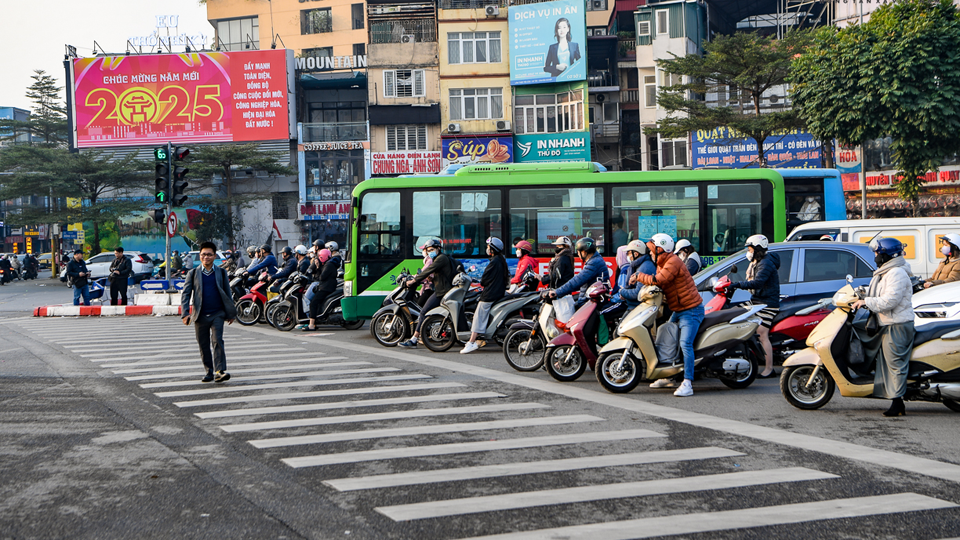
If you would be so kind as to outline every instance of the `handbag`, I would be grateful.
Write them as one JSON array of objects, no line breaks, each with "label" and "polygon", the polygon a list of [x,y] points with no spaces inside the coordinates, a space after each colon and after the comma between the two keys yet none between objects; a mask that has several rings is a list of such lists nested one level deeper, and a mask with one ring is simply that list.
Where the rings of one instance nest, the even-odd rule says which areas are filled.
[{"label": "handbag", "polygon": [[880,329],[880,324],[878,314],[874,312],[871,312],[867,320],[864,328],[869,337],[873,337],[879,333]]}]

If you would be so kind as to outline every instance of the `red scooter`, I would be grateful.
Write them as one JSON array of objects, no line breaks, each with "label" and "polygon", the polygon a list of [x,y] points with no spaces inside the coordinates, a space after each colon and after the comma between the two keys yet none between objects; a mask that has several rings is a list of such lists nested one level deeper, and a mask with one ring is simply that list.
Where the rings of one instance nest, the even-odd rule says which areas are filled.
[{"label": "red scooter", "polygon": [[544,365],[552,377],[561,382],[575,381],[584,373],[588,364],[593,370],[599,352],[590,346],[586,336],[595,334],[601,317],[600,308],[610,297],[610,289],[603,283],[596,283],[587,290],[588,301],[583,304],[565,324],[555,320],[555,326],[563,332],[551,341],[546,347]]},{"label": "red scooter", "polygon": [[249,326],[259,323],[257,322],[267,323],[265,306],[266,308],[267,298],[265,291],[269,275],[265,270],[259,277],[258,283],[254,284],[250,291],[239,299],[236,304],[238,322],[243,325]]}]

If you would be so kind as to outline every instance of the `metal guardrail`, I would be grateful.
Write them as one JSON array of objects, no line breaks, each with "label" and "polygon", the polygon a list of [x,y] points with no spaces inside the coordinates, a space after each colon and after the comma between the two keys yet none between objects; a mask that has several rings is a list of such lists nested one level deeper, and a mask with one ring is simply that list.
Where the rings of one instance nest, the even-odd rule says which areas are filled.
[{"label": "metal guardrail", "polygon": [[610,138],[615,137],[619,137],[620,133],[620,128],[619,124],[595,124],[591,126],[592,137],[606,137]]},{"label": "metal guardrail", "polygon": [[[440,9],[480,9],[490,5],[493,5],[505,8],[508,4],[507,0],[440,0]],[[513,4],[527,3],[529,2],[514,1]]]},{"label": "metal guardrail", "polygon": [[368,140],[367,127],[367,123],[302,123],[302,143],[323,142],[358,141],[363,141]]},{"label": "metal guardrail", "polygon": [[639,90],[635,89],[636,90],[620,90],[620,103],[639,103]]},{"label": "metal guardrail", "polygon": [[436,21],[432,19],[415,20],[385,21],[370,22],[371,44],[392,43],[405,43],[405,36],[412,35],[415,42],[437,42],[437,32]]}]

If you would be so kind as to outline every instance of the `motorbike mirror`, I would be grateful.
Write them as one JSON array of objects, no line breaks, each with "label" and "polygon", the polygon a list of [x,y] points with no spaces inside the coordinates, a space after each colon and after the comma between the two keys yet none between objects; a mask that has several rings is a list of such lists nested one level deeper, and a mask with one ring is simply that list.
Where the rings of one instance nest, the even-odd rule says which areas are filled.
[{"label": "motorbike mirror", "polygon": [[847,274],[845,278],[845,279],[847,283],[851,283],[853,282],[853,278],[852,275],[848,274]]},{"label": "motorbike mirror", "polygon": [[735,265],[734,265],[730,267],[729,272],[729,273],[734,274],[738,273],[738,267]]}]

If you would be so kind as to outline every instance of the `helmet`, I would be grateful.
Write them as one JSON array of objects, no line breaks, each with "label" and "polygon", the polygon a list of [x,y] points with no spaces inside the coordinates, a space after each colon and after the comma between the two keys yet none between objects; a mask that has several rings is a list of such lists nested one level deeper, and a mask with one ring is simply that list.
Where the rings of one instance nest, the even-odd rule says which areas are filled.
[{"label": "helmet", "polygon": [[334,251],[338,251],[339,249],[338,243],[334,241],[328,241],[324,246],[324,247],[332,252]]},{"label": "helmet", "polygon": [[257,250],[258,249],[254,246],[248,246],[250,247],[246,248],[247,253],[252,256]]},{"label": "helmet", "polygon": [[824,234],[818,239],[821,241],[832,241],[834,240],[833,236],[832,236],[828,234]]},{"label": "helmet", "polygon": [[648,248],[645,243],[640,240],[632,240],[626,247],[627,251],[631,251],[639,253],[640,255],[644,255],[648,253]]},{"label": "helmet", "polygon": [[531,243],[525,240],[518,242],[514,247],[525,251],[528,253],[533,253],[533,247]]},{"label": "helmet", "polygon": [[679,253],[683,249],[687,247],[691,247],[692,246],[691,242],[687,239],[682,239],[677,242],[675,246],[674,253]]},{"label": "helmet", "polygon": [[324,263],[328,261],[331,257],[331,252],[327,249],[321,249],[319,252],[318,257],[321,263]]},{"label": "helmet", "polygon": [[319,239],[315,239],[312,245],[318,248],[319,248],[323,245],[323,241]]},{"label": "helmet", "polygon": [[307,248],[303,245],[297,245],[294,249],[293,251],[297,254],[302,255],[306,255],[307,253]]},{"label": "helmet", "polygon": [[288,246],[285,246],[281,251],[282,255],[286,257],[288,257],[293,254],[293,249]]},{"label": "helmet", "polygon": [[672,237],[664,233],[658,233],[653,235],[651,239],[652,244],[656,247],[662,248],[666,252],[673,252],[674,250],[675,243]]},{"label": "helmet", "polygon": [[601,298],[609,293],[608,287],[603,282],[598,282],[588,288],[587,292],[587,296],[591,299],[597,299]]},{"label": "helmet", "polygon": [[903,254],[903,244],[898,240],[894,238],[879,238],[874,240],[870,244],[870,248],[879,255],[885,255],[891,258],[899,256]]},{"label": "helmet", "polygon": [[263,251],[267,253],[271,253],[272,252],[272,248],[269,244],[265,244],[260,247],[260,249]]},{"label": "helmet", "polygon": [[745,243],[745,247],[758,247],[766,250],[769,244],[767,239],[764,235],[760,234],[750,236]]},{"label": "helmet", "polygon": [[434,238],[430,238],[423,243],[424,244],[420,246],[420,250],[423,251],[429,248],[433,248],[439,250],[442,248],[442,244],[438,239]]},{"label": "helmet", "polygon": [[496,237],[489,237],[485,242],[498,252],[502,252],[504,246],[502,240]]},{"label": "helmet", "polygon": [[946,241],[953,246],[960,249],[960,234],[952,233],[941,236],[940,238]]},{"label": "helmet", "polygon": [[578,253],[582,251],[589,253],[594,253],[596,250],[596,244],[593,238],[587,237],[582,237],[576,242],[575,249]]},{"label": "helmet", "polygon": [[567,236],[559,236],[553,243],[553,245],[572,247],[572,243],[570,240]]}]

